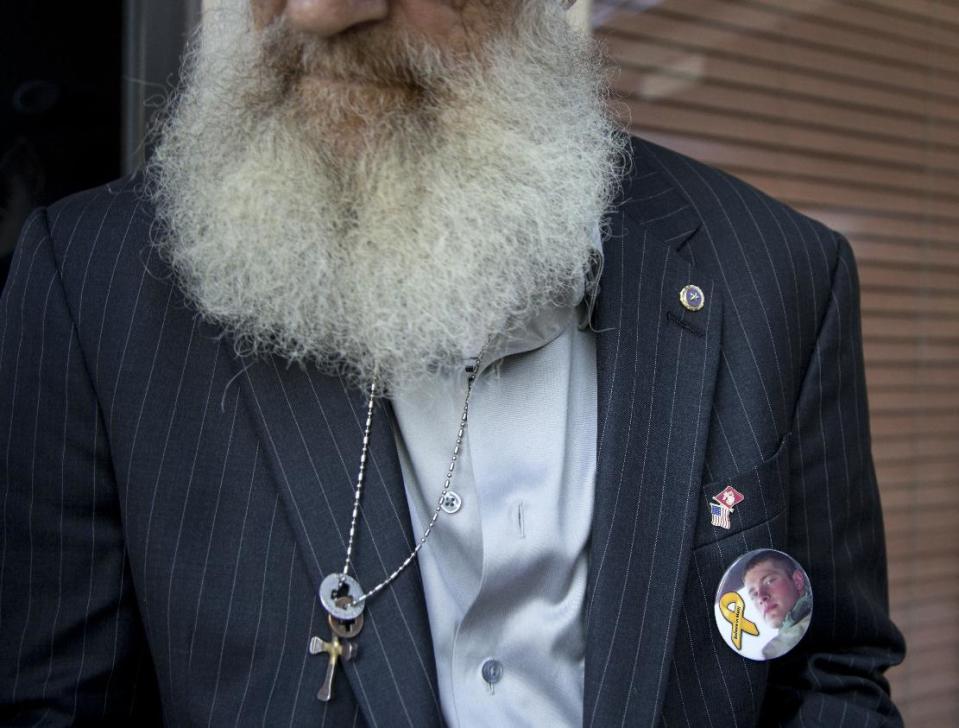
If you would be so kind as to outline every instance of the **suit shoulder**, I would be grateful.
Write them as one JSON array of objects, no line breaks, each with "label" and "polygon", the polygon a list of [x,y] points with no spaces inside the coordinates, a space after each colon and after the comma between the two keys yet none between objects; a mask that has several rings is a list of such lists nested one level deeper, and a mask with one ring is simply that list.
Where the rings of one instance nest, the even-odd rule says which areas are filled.
[{"label": "suit shoulder", "polygon": [[142,176],[137,174],[90,189],[75,193],[56,202],[46,210],[47,223],[55,257],[63,264],[64,259],[76,260],[79,255],[95,253],[98,249],[108,251],[117,249],[124,237],[128,238],[132,235],[145,244],[149,241],[149,232],[153,218],[152,208],[144,193]]},{"label": "suit shoulder", "polygon": [[[122,288],[140,279],[142,273],[148,266],[152,270],[158,266],[149,262],[156,257],[151,244],[151,234],[154,224],[153,208],[144,190],[143,177],[138,174],[94,188],[73,194],[55,203],[44,211],[50,246],[68,299],[78,296],[91,303],[107,291],[122,292]],[[163,276],[157,268],[155,275]]]},{"label": "suit shoulder", "polygon": [[821,222],[797,210],[734,175],[643,139],[632,137],[633,168],[630,175],[634,181],[651,174],[662,175],[684,199],[700,222],[701,230],[687,252],[699,264],[720,270],[732,286],[765,270],[773,273],[798,266],[821,287],[827,287],[843,247],[848,248],[842,236]]},{"label": "suit shoulder", "polygon": [[[39,235],[46,238],[68,307],[78,328],[81,342],[100,341],[103,336],[118,336],[128,328],[131,311],[142,317],[145,312],[164,312],[173,282],[172,273],[160,257],[152,241],[155,218],[152,205],[146,196],[142,175],[135,175],[71,195],[36,213],[29,237],[35,238]],[[27,233],[22,243],[38,245],[38,240],[27,240]]]}]

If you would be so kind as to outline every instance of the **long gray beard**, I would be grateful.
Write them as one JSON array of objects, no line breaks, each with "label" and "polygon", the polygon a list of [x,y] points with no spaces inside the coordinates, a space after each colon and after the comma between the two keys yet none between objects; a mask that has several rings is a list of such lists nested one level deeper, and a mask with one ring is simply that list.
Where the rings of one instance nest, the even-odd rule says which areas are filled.
[{"label": "long gray beard", "polygon": [[[393,113],[385,106],[364,109],[355,99],[329,95],[304,101],[264,65],[264,49],[282,29],[251,32],[244,18],[225,16],[220,27],[207,29],[184,88],[163,128],[148,171],[162,231],[157,242],[198,312],[230,333],[240,354],[276,353],[294,362],[311,362],[363,385],[376,374],[386,387],[411,382],[474,354],[491,334],[522,326],[543,307],[562,301],[583,284],[591,251],[590,233],[608,207],[623,160],[624,139],[607,116],[601,64],[591,42],[570,28],[557,5],[535,1],[522,4],[512,29],[485,45],[481,57],[452,61],[421,47],[409,54],[410,74],[421,73],[425,89],[417,103]],[[343,120],[351,115],[363,122],[351,140]]]}]

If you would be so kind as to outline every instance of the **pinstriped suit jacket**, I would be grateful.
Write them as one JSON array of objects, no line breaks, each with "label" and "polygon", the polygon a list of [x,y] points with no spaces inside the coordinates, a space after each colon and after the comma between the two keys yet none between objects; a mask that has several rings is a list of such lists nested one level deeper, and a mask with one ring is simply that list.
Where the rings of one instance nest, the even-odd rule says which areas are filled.
[{"label": "pinstriped suit jacket", "polygon": [[[187,306],[149,243],[152,214],[132,180],[73,196],[28,221],[0,310],[0,463],[3,533],[0,554],[0,720],[4,725],[117,724],[432,726],[442,724],[431,643],[419,572],[412,567],[368,607],[358,659],[347,664],[327,705],[313,697],[325,673],[325,658],[308,656],[308,640],[327,631],[314,590],[343,557],[365,397],[337,380],[275,360],[245,361]],[[844,239],[733,178],[648,143],[634,141],[634,162],[612,217],[596,317],[598,336],[598,469],[588,577],[585,724],[589,726],[895,725],[900,722],[881,672],[903,658],[902,638],[888,619],[883,532],[871,458],[853,256]],[[814,587],[815,609],[810,631],[794,653],[770,663],[745,661],[724,645],[713,622],[713,597],[723,569],[742,553],[761,546],[787,550],[805,566]],[[355,567],[366,584],[383,578],[413,543],[387,407],[381,407],[375,426]],[[708,500],[728,483],[746,495],[727,530],[710,525]],[[688,282],[703,287],[707,306],[695,314],[682,309],[677,292]]]}]

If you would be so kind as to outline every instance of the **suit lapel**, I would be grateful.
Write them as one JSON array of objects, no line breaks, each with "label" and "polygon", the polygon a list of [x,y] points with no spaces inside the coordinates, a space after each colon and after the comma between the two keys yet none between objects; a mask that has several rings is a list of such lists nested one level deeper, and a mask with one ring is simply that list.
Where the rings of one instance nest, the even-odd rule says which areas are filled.
[{"label": "suit lapel", "polygon": [[[366,409],[366,394],[346,388],[341,380],[268,359],[250,364],[242,373],[247,401],[272,467],[272,472],[307,568],[317,589],[326,574],[342,570],[353,504],[354,484],[361,450]],[[399,723],[420,726],[438,725],[441,721],[431,638],[419,570],[415,562],[385,590],[370,600],[364,613],[365,625],[357,640],[358,658],[344,665],[350,685],[370,725]],[[374,414],[361,512],[354,548],[353,573],[367,591],[380,582],[407,556],[413,545],[408,508],[391,429],[389,408],[378,404]],[[326,656],[318,656],[309,664],[317,689],[325,676]],[[323,610],[318,607],[312,633],[329,639],[329,631]],[[303,635],[304,651],[310,635]],[[303,598],[317,599],[316,592]]]},{"label": "suit lapel", "polygon": [[[638,153],[635,170],[624,191],[632,213],[616,212],[611,219],[611,238],[604,244],[605,266],[596,312],[598,388],[598,460],[587,596],[587,638],[584,725],[651,725],[658,719],[664,694],[692,542],[714,382],[717,370],[722,316],[721,292],[676,251],[697,232],[700,223],[685,201],[657,171],[642,168]],[[679,300],[679,289],[693,282],[705,292],[706,307],[698,312],[685,311]]]}]

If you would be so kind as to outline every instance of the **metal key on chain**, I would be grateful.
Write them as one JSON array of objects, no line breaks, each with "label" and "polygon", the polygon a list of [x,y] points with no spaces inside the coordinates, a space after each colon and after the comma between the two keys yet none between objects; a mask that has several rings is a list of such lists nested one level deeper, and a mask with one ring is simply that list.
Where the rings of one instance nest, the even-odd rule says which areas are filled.
[{"label": "metal key on chain", "polygon": [[[328,623],[333,634],[332,639],[328,642],[316,636],[311,638],[309,650],[312,655],[326,653],[329,657],[325,679],[317,694],[317,699],[327,703],[332,697],[332,684],[336,666],[339,660],[346,662],[356,658],[359,646],[348,640],[356,637],[362,629],[364,620],[362,613],[352,620],[340,620],[329,613]],[[337,607],[347,608],[352,600],[351,596],[342,596],[335,600]]]},{"label": "metal key on chain", "polygon": [[[334,635],[342,639],[351,639],[356,637],[362,629],[365,620],[362,613],[353,619],[347,620],[342,620],[335,617],[331,614],[328,615],[328,623]],[[345,606],[352,598],[347,596],[336,599],[338,606]]]}]

